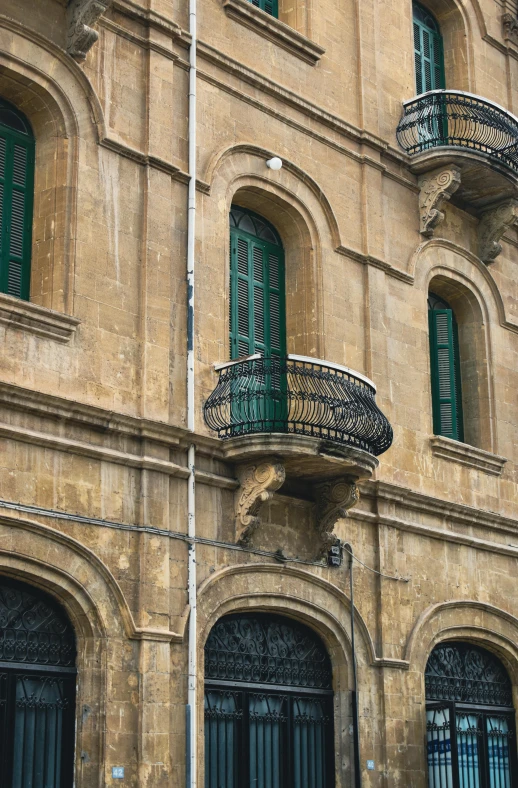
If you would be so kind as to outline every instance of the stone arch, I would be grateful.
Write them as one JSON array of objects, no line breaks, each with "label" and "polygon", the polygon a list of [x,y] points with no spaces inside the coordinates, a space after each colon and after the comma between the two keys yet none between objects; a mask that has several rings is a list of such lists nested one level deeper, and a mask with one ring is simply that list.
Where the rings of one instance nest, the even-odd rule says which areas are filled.
[{"label": "stone arch", "polygon": [[[319,577],[302,569],[271,564],[230,566],[210,575],[198,589],[198,675],[201,688],[204,680],[204,648],[206,640],[215,623],[226,614],[241,612],[269,612],[298,620],[316,632],[324,644],[331,659],[335,700],[335,753],[337,768],[337,787],[349,785],[352,771],[350,760],[350,733],[352,722],[349,691],[352,686],[352,659],[349,629],[344,622],[349,622],[349,599],[336,587]],[[366,625],[359,613],[355,611],[357,654],[360,672],[376,662],[373,643]],[[203,700],[201,696],[198,711],[199,742],[203,742]],[[203,782],[201,771],[198,778]]]},{"label": "stone arch", "polygon": [[21,110],[30,121],[36,140],[36,155],[30,301],[60,312],[73,313],[73,281],[76,232],[78,167],[80,142],[96,144],[104,130],[102,111],[94,92],[82,70],[55,44],[33,32],[29,33],[16,21],[0,17],[0,95]]},{"label": "stone arch", "polygon": [[415,623],[405,645],[405,658],[409,660],[410,671],[422,676],[422,690],[424,698],[424,673],[429,654],[438,643],[448,640],[458,640],[471,641],[494,653],[503,663],[512,681],[515,708],[518,700],[518,618],[507,612],[490,604],[473,600],[454,600],[432,605],[423,611]]},{"label": "stone arch", "polygon": [[272,156],[272,152],[249,145],[239,145],[225,150],[216,155],[207,168],[206,177],[211,186],[203,200],[202,213],[204,238],[212,240],[205,254],[211,254],[206,266],[208,291],[213,293],[215,282],[222,295],[220,312],[217,320],[218,354],[206,361],[227,360],[228,356],[228,213],[233,203],[252,210],[261,215],[275,226],[283,242],[286,268],[287,328],[287,352],[324,358],[323,311],[322,307],[324,258],[341,244],[336,219],[327,199],[316,183],[293,163],[284,160],[282,170],[274,172],[267,169],[266,160]]},{"label": "stone arch", "polygon": [[[420,246],[414,256],[413,265],[416,287],[423,292],[423,328],[428,335],[426,299],[430,290],[450,303],[455,312],[459,326],[459,339],[463,385],[463,403],[465,410],[465,442],[488,451],[498,452],[495,418],[495,396],[492,373],[494,356],[493,347],[495,326],[502,322],[502,301],[496,285],[482,263],[467,251],[444,239],[432,239]],[[431,385],[429,405],[431,435]]]},{"label": "stone arch", "polygon": [[77,759],[76,771],[81,768],[82,779],[95,783],[102,771],[106,732],[106,709],[112,692],[108,677],[108,665],[121,659],[128,636],[138,637],[131,614],[114,577],[100,560],[89,550],[75,540],[57,531],[32,521],[3,515],[0,519],[0,574],[13,578],[40,589],[56,599],[64,609],[76,633],[78,679],[76,703],[76,751],[86,753],[86,758]]}]

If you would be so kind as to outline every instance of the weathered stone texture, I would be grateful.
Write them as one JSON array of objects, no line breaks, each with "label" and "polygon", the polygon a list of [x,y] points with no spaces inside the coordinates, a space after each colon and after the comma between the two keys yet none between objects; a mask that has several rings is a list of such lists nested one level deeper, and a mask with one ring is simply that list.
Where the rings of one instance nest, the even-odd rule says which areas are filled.
[{"label": "weathered stone texture", "polygon": [[[378,404],[394,427],[395,439],[371,481],[360,483],[361,500],[345,519],[333,512],[334,531],[363,562],[394,581],[355,565],[362,762],[374,758],[377,770],[363,773],[365,788],[425,788],[424,668],[432,645],[453,635],[474,639],[500,654],[518,687],[516,552],[518,541],[518,232],[510,220],[494,239],[503,249],[489,267],[480,259],[480,218],[449,191],[438,216],[420,226],[419,179],[394,137],[403,102],[415,93],[410,2],[280,2],[280,19],[325,51],[314,65],[239,21],[221,2],[199,0],[198,167],[195,305],[197,533],[212,544],[197,545],[199,686],[203,682],[203,644],[218,616],[251,607],[288,613],[314,627],[324,640],[334,663],[336,788],[352,784],[349,570],[290,562],[312,560],[319,551],[318,514],[312,490],[273,484],[251,513],[261,521],[249,539],[252,551],[281,551],[286,561],[220,545],[235,542],[239,471],[203,423],[202,406],[217,381],[212,363],[228,359],[228,212],[233,200],[275,223],[286,249],[287,351],[346,365],[374,379]],[[188,22],[186,3],[114,1],[94,26],[100,37],[80,65],[65,53],[67,29],[65,0],[4,0],[0,13],[0,94],[27,114],[37,139],[31,302],[43,308],[28,320],[15,305],[0,323],[0,571],[45,588],[65,605],[78,635],[77,787],[111,786],[111,766],[125,764],[127,786],[179,788],[185,784],[185,705],[187,698],[187,447],[193,438],[186,431],[186,305]],[[429,0],[444,30],[447,86],[516,107],[514,66],[493,0],[462,4],[466,20],[453,0]],[[467,448],[433,444],[426,298],[430,285],[463,315],[460,335]],[[197,720],[200,734],[199,785],[203,785],[203,725],[201,694]],[[279,172],[267,170],[265,160],[275,154],[285,161]]]}]

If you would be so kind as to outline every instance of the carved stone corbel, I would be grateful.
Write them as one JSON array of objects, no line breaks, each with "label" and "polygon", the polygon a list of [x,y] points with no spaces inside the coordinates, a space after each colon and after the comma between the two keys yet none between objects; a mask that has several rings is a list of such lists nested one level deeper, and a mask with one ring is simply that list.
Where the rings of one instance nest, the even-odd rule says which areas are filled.
[{"label": "carved stone corbel", "polygon": [[505,13],[502,17],[502,25],[503,35],[504,39],[510,41],[515,44],[518,44],[518,17],[510,13]]},{"label": "carved stone corbel", "polygon": [[272,499],[273,493],[281,487],[285,480],[285,469],[281,460],[277,458],[272,458],[258,463],[239,467],[237,473],[240,485],[235,495],[236,542],[244,546],[249,543],[254,532],[260,524],[259,510],[262,504]]},{"label": "carved stone corbel", "polygon": [[488,264],[492,263],[501,252],[502,248],[499,242],[506,230],[517,222],[518,214],[518,202],[515,200],[510,200],[495,207],[483,213],[480,220],[478,228],[478,253],[480,258],[484,263]]},{"label": "carved stone corbel", "polygon": [[333,532],[336,523],[339,519],[347,517],[347,511],[359,501],[360,495],[359,490],[355,482],[345,478],[338,478],[314,485],[314,493],[317,505],[317,528],[321,543],[321,554],[325,553],[336,543],[336,537]]},{"label": "carved stone corbel", "polygon": [[452,165],[447,167],[438,169],[420,177],[418,183],[420,190],[419,201],[420,223],[420,232],[427,237],[431,237],[436,226],[444,219],[444,215],[440,210],[444,202],[450,199],[451,195],[458,189],[461,181],[460,169]]},{"label": "carved stone corbel", "polygon": [[84,60],[88,51],[98,39],[98,33],[91,27],[111,4],[112,0],[70,0],[67,9],[67,53],[77,60]]}]

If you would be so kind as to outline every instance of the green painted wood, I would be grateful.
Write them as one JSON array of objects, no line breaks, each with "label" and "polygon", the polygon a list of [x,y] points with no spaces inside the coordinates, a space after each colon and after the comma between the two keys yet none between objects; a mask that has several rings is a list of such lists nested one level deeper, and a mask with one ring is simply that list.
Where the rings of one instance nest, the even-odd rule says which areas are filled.
[{"label": "green painted wood", "polygon": [[457,327],[452,309],[430,309],[429,314],[429,329],[430,345],[432,392],[433,420],[434,433],[457,440],[463,441],[462,412],[462,399]]},{"label": "green painted wood", "polygon": [[286,356],[284,255],[282,247],[277,246],[240,229],[231,228],[230,241],[231,256],[230,291],[230,342],[232,359],[256,353],[266,356]]},{"label": "green painted wood", "polygon": [[17,130],[0,122],[0,291],[27,300],[30,294],[30,276],[34,185],[34,166],[35,142],[33,136]]},{"label": "green painted wood", "polygon": [[413,3],[413,23],[416,93],[419,94],[433,90],[446,88],[445,78],[443,41],[438,24],[430,12],[418,3]]},{"label": "green painted wood", "polygon": [[278,18],[278,0],[249,0],[251,4],[259,8],[275,18]]}]

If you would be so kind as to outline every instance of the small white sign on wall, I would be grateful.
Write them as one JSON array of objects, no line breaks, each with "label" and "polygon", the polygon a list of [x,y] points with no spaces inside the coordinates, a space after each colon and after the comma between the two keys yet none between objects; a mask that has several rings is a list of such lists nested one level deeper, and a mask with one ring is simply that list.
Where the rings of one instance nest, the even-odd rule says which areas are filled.
[{"label": "small white sign on wall", "polygon": [[374,770],[375,768],[375,764],[374,760],[367,760],[367,770]]},{"label": "small white sign on wall", "polygon": [[122,766],[113,766],[112,769],[112,779],[123,779],[124,777],[124,767]]}]

